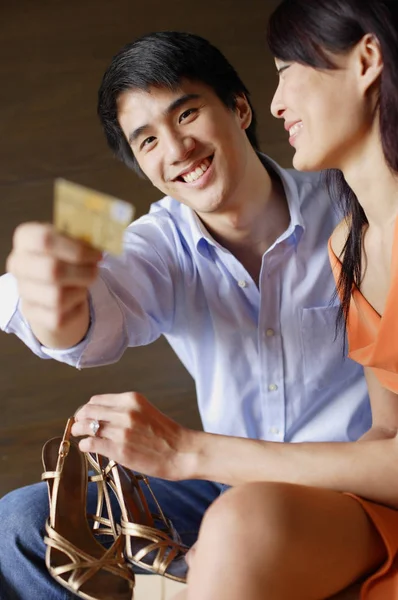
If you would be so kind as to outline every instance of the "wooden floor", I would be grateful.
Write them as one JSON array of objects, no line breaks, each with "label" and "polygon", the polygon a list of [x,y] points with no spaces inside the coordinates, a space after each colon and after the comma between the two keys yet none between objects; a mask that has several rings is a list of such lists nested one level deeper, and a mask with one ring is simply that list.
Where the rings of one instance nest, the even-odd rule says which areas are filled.
[{"label": "wooden floor", "polygon": [[[206,0],[194,5],[178,0],[146,0],[142,3],[131,0],[34,0],[18,0],[18,2],[2,2],[0,10],[0,262],[3,266],[10,248],[13,229],[24,220],[51,220],[53,179],[58,175],[134,202],[140,215],[147,211],[150,202],[159,198],[159,193],[115,161],[108,151],[96,118],[96,93],[103,72],[111,57],[121,46],[144,33],[157,30],[187,30],[206,37],[220,48],[236,67],[249,88],[258,111],[261,147],[284,164],[290,164],[290,155],[282,126],[269,117],[269,106],[276,80],[272,59],[266,52],[265,33],[267,14],[277,2],[268,0]],[[134,389],[143,392],[158,406],[172,417],[189,426],[200,427],[193,383],[165,341],[160,340],[149,347],[129,350],[117,365],[80,372],[64,365],[38,359],[14,337],[0,334],[0,496],[13,488],[37,481],[41,472],[41,446],[48,438],[61,433],[67,417],[95,393],[118,392]]]}]

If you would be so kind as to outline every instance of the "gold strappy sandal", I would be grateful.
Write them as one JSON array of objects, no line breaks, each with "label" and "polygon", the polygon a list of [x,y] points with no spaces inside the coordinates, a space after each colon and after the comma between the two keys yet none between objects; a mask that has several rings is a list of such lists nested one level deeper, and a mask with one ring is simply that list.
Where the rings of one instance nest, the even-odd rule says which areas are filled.
[{"label": "gold strappy sandal", "polygon": [[48,482],[50,509],[50,515],[46,525],[46,564],[50,573],[59,583],[79,597],[88,600],[129,600],[133,599],[134,575],[126,564],[123,554],[124,540],[122,535],[117,536],[111,548],[107,550],[96,540],[88,523],[86,513],[87,480],[87,456],[81,453],[76,443],[70,440],[73,419],[69,419],[63,438],[53,438],[44,445],[42,456],[45,472],[41,477]]},{"label": "gold strappy sandal", "polygon": [[[106,503],[108,515],[111,514],[110,507],[109,488],[113,491],[118,501],[121,511],[121,525],[116,527],[116,535],[121,532],[125,537],[125,555],[128,561],[145,570],[185,583],[187,575],[188,568],[185,558],[188,548],[182,544],[179,536],[172,523],[164,514],[151,488],[147,477],[143,475],[138,475],[114,462],[97,455],[87,455],[88,461],[97,474],[89,479],[98,483],[103,482],[102,491],[98,493],[97,513],[94,517],[94,530],[98,533],[115,535],[114,526],[111,521],[103,517],[103,504]],[[158,514],[151,514],[144,494],[140,486],[140,481],[146,485],[153,498],[158,510]]]}]

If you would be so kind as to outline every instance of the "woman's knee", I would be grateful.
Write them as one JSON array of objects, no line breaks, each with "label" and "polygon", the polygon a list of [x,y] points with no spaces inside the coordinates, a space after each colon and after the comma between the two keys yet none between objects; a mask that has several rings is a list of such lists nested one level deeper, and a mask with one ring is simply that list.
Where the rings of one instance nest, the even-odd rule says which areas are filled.
[{"label": "woman's knee", "polygon": [[293,524],[296,518],[294,497],[296,486],[285,484],[261,482],[242,485],[230,489],[213,503],[205,515],[202,526],[201,533],[202,540],[206,535],[228,545],[233,538],[235,549],[243,542],[246,548],[251,548],[255,554],[261,547],[261,552],[264,559],[268,551],[274,556],[279,555],[285,555],[286,551],[291,547],[295,529]]}]

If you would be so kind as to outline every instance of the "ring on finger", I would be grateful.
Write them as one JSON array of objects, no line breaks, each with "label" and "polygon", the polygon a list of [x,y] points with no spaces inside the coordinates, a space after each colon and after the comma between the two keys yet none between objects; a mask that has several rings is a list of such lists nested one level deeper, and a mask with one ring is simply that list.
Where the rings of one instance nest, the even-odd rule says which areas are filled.
[{"label": "ring on finger", "polygon": [[98,434],[99,430],[101,426],[99,421],[95,419],[94,419],[89,423],[89,427],[91,431],[93,436],[96,437]]}]

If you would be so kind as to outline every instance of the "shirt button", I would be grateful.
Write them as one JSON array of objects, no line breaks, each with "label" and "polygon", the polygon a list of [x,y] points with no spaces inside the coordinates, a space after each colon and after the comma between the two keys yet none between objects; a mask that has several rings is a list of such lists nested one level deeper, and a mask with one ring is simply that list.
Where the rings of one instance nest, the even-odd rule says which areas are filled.
[{"label": "shirt button", "polygon": [[248,284],[247,283],[245,280],[239,280],[238,283],[239,287],[242,288],[246,288]]},{"label": "shirt button", "polygon": [[275,427],[271,427],[270,430],[269,430],[271,434],[278,435],[280,434],[280,430],[279,429]]},{"label": "shirt button", "polygon": [[271,384],[268,386],[268,390],[271,391],[276,391],[278,390],[278,386],[275,384]]},{"label": "shirt button", "polygon": [[275,334],[274,330],[272,329],[267,329],[266,333],[267,337],[273,337]]}]

